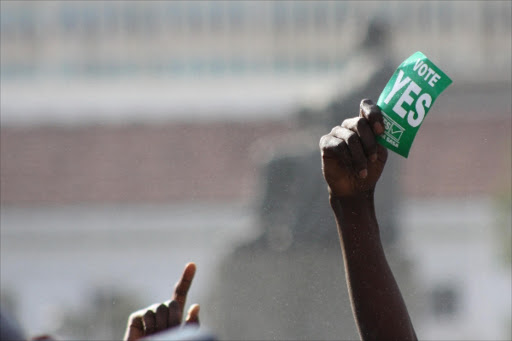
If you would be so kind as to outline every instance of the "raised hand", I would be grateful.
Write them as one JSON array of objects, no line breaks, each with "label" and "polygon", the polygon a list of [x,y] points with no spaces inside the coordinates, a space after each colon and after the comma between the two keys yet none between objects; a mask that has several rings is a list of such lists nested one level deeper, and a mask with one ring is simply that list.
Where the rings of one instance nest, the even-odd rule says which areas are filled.
[{"label": "raised hand", "polygon": [[[196,270],[196,265],[193,263],[188,263],[186,266],[181,278],[175,286],[174,292],[172,300],[159,304],[153,305],[135,312],[130,315],[127,328],[124,339],[128,341],[138,340],[146,336],[154,334],[158,332],[172,328],[178,327],[182,324],[184,308],[186,302],[186,298]],[[186,325],[199,325],[199,304],[194,304],[189,308],[185,322]]]},{"label": "raised hand", "polygon": [[322,158],[322,170],[328,185],[331,197],[347,197],[374,190],[376,184],[382,172],[387,159],[387,150],[376,142],[376,136],[384,133],[384,123],[381,111],[371,100],[365,99],[360,103],[360,116],[344,120],[341,125],[333,128],[329,134],[323,136],[320,141],[320,146]]}]

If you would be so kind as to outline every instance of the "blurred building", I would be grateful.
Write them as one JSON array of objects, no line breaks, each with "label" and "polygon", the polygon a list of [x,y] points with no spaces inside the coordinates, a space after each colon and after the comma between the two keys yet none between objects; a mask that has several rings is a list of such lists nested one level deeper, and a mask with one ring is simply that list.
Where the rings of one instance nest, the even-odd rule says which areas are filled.
[{"label": "blurred building", "polygon": [[[62,307],[89,301],[87,291],[95,286],[126,287],[137,291],[148,304],[166,299],[185,261],[195,260],[200,270],[189,301],[202,301],[221,259],[240,243],[257,237],[255,205],[261,187],[258,180],[261,155],[272,154],[275,142],[286,133],[296,133],[304,116],[296,115],[300,108],[322,109],[345,89],[355,86],[352,79],[339,79],[352,52],[364,37],[367,23],[376,18],[386,20],[392,32],[391,49],[395,64],[420,49],[455,81],[428,115],[407,160],[391,156],[398,165],[395,177],[401,183],[399,212],[400,248],[387,248],[388,254],[398,254],[409,263],[392,264],[394,271],[410,275],[399,279],[419,337],[425,339],[511,339],[510,300],[510,228],[511,120],[511,3],[507,1],[456,2],[258,1],[0,1],[1,236],[1,274],[2,302],[10,301],[28,332],[46,332],[62,323]],[[88,334],[74,334],[76,338],[111,338],[117,334],[89,327]],[[335,321],[312,321],[290,321],[304,328],[313,324],[336,331]],[[321,248],[308,253],[307,264],[312,267],[317,257],[331,257],[331,252]],[[345,295],[332,297],[351,317]],[[329,268],[318,269],[317,276],[328,276]],[[332,278],[343,280],[341,266]],[[283,302],[300,311],[297,302]],[[204,315],[206,325],[214,320]]]},{"label": "blurred building", "polygon": [[332,72],[341,68],[353,44],[364,35],[364,28],[369,20],[377,17],[391,23],[393,31],[393,50],[397,59],[402,60],[417,50],[421,50],[441,64],[455,80],[506,80],[510,69],[509,51],[511,30],[510,3],[505,1],[489,1],[457,3],[440,1],[433,2],[423,1],[405,4],[399,1],[374,2],[326,1],[158,1],[143,2],[131,1],[100,2],[78,1],[69,2],[53,1],[4,1],[1,15],[2,59],[2,80],[17,77],[105,77],[150,74],[160,77],[188,77],[210,75],[214,76],[235,74]]},{"label": "blurred building", "polygon": [[2,122],[62,122],[146,120],[208,118],[213,116],[248,120],[247,111],[252,116],[284,119],[303,105],[320,107],[332,98],[343,85],[339,78],[352,51],[365,36],[367,24],[377,18],[388,23],[392,33],[390,48],[396,65],[418,49],[443,67],[444,71],[459,83],[466,82],[488,83],[507,82],[512,71],[510,64],[511,7],[508,1],[490,1],[455,3],[448,1],[383,2],[331,1],[68,1],[4,1],[1,5],[0,79],[2,86]]}]

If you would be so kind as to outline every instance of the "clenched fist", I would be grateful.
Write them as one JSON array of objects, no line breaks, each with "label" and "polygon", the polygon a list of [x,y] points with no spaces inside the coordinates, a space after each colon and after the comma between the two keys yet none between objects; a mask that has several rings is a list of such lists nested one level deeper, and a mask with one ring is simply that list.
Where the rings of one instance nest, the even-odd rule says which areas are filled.
[{"label": "clenched fist", "polygon": [[376,184],[382,172],[387,159],[387,149],[376,143],[376,136],[384,133],[384,123],[382,114],[378,106],[368,99],[364,99],[361,103],[359,116],[344,120],[341,125],[333,128],[330,133],[322,137],[319,144],[321,150],[323,175],[328,185],[331,198],[338,198],[354,196],[366,192],[373,192]]}]

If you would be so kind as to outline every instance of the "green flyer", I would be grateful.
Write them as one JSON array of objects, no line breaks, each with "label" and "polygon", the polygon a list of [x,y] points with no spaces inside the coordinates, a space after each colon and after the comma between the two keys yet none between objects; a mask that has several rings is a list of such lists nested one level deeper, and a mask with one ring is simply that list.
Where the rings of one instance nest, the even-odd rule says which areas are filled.
[{"label": "green flyer", "polygon": [[397,69],[387,84],[380,96],[377,103],[383,113],[385,126],[385,133],[377,138],[378,142],[385,147],[407,158],[414,139],[424,119],[435,100],[453,81],[421,52],[416,52],[404,61]]}]

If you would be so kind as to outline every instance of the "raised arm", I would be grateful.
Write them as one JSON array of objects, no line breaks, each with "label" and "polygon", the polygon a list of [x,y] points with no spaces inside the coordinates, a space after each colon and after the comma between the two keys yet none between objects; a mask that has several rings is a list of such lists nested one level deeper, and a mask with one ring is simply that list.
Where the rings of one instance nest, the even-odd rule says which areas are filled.
[{"label": "raised arm", "polygon": [[386,259],[381,242],[374,204],[374,194],[375,186],[384,168],[387,158],[387,150],[376,143],[375,135],[384,133],[383,118],[379,108],[369,100],[362,100],[359,117],[348,119],[321,138],[320,145],[322,156],[322,168],[328,187],[330,202],[337,224],[346,272],[346,277],[355,320],[362,340],[417,340],[416,336],[406,307],[398,286]]}]

